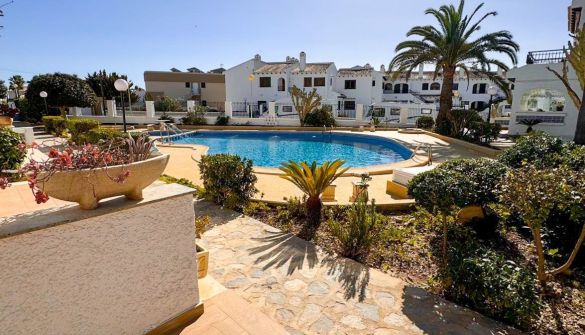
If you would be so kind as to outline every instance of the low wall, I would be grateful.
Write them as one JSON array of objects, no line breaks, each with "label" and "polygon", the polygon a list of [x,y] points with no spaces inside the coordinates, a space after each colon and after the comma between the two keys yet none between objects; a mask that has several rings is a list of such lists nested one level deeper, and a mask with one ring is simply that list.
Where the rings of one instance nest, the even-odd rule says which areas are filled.
[{"label": "low wall", "polygon": [[479,145],[462,140],[443,135],[435,133],[430,131],[422,130],[426,134],[442,140],[448,143],[452,144],[456,144],[458,145],[479,153],[491,158],[496,158],[502,151],[495,149]]},{"label": "low wall", "polygon": [[0,220],[0,295],[1,299],[0,318],[0,334],[143,334],[185,312],[201,309],[198,290],[192,189],[174,184],[147,187],[144,191],[144,201],[128,201],[120,197],[104,201],[97,210],[82,211],[76,206],[40,211]]}]

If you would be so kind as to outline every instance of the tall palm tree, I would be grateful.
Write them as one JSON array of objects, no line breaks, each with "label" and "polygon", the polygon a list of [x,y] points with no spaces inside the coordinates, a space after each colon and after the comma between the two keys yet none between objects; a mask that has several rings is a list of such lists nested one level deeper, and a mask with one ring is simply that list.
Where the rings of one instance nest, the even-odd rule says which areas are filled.
[{"label": "tall palm tree", "polygon": [[426,10],[425,14],[434,16],[439,26],[415,26],[407,33],[407,37],[415,36],[420,38],[415,40],[409,40],[399,43],[396,48],[397,54],[392,60],[388,69],[393,72],[395,79],[402,74],[409,78],[413,70],[422,64],[429,63],[435,66],[434,73],[435,77],[441,75],[443,79],[440,101],[440,109],[437,119],[437,130],[441,131],[445,125],[452,107],[453,84],[455,72],[462,68],[468,80],[471,74],[483,76],[489,78],[507,94],[510,100],[511,95],[504,78],[491,71],[494,66],[499,67],[505,71],[509,69],[505,63],[493,57],[492,53],[499,53],[508,57],[513,64],[517,64],[518,44],[513,41],[511,32],[505,31],[499,31],[479,36],[475,34],[480,31],[482,22],[489,17],[496,16],[497,12],[489,12],[475,20],[474,19],[484,4],[480,4],[469,14],[464,13],[465,0],[461,0],[458,7],[451,5],[444,5],[437,9],[430,8]]},{"label": "tall palm tree", "polygon": [[20,93],[24,88],[25,81],[23,77],[20,75],[15,75],[9,78],[10,89],[14,90],[16,94],[16,98],[19,99],[20,97]]},{"label": "tall palm tree", "polygon": [[342,160],[336,160],[332,162],[325,162],[319,167],[315,161],[310,164],[303,162],[299,163],[292,161],[283,164],[279,169],[285,173],[280,177],[291,182],[307,195],[306,206],[308,218],[308,224],[301,235],[305,238],[310,239],[314,234],[320,224],[321,216],[322,202],[320,196],[330,184],[349,169],[346,168],[340,169],[345,162]]}]

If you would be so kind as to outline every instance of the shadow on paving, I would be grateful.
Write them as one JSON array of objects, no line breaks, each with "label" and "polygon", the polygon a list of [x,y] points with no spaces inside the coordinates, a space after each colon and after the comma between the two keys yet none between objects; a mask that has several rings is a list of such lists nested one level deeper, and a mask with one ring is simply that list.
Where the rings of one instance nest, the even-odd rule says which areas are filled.
[{"label": "shadow on paving", "polygon": [[[403,299],[402,312],[406,316],[420,329],[426,334],[456,334],[460,335],[469,334],[481,334],[519,335],[523,333],[513,328],[502,324],[463,307],[447,301],[442,298],[432,294],[419,287],[409,286],[405,286],[402,295]],[[477,322],[481,319],[481,324]]]},{"label": "shadow on paving", "polygon": [[344,291],[344,297],[346,300],[357,298],[360,302],[365,299],[366,291],[370,277],[368,267],[352,260],[339,257],[329,254],[327,254],[319,260],[319,254],[315,245],[297,237],[289,233],[266,231],[267,236],[252,239],[260,244],[260,246],[248,249],[250,255],[259,256],[254,263],[258,265],[263,264],[263,270],[284,267],[288,262],[287,276],[293,275],[295,271],[302,270],[304,266],[311,270],[316,266],[323,267],[326,271],[328,277],[340,283]]}]

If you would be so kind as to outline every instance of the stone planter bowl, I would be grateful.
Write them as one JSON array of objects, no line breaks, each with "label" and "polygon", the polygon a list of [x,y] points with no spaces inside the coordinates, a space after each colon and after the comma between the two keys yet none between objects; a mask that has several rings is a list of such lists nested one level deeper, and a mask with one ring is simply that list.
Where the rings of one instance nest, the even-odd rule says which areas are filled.
[{"label": "stone planter bowl", "polygon": [[13,122],[13,120],[11,117],[7,116],[0,116],[0,127],[8,127],[12,126]]},{"label": "stone planter bowl", "polygon": [[[138,200],[142,199],[142,190],[157,180],[164,170],[168,162],[169,158],[169,154],[163,155],[159,154],[146,160],[133,163],[124,166],[120,165],[92,170],[83,170],[61,171],[54,174],[45,182],[39,181],[39,188],[45,192],[51,197],[62,200],[72,202],[77,202],[82,209],[88,210],[97,208],[101,199],[123,195],[130,200]],[[117,183],[111,179],[126,171],[130,171],[130,176],[122,183]]]}]

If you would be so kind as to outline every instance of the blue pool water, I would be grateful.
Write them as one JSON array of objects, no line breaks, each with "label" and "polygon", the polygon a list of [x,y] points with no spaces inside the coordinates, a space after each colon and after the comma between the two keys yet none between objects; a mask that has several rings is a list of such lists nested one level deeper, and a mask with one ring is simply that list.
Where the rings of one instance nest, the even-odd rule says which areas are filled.
[{"label": "blue pool water", "polygon": [[392,140],[383,138],[364,135],[345,133],[300,132],[254,131],[250,132],[242,131],[199,131],[186,137],[173,141],[178,144],[201,144],[209,147],[208,154],[228,153],[235,154],[252,160],[255,166],[272,167],[279,167],[281,163],[289,160],[310,162],[315,161],[319,163],[330,160],[339,159],[346,160],[346,167],[359,167],[391,163],[409,159],[412,153],[409,149]]}]

